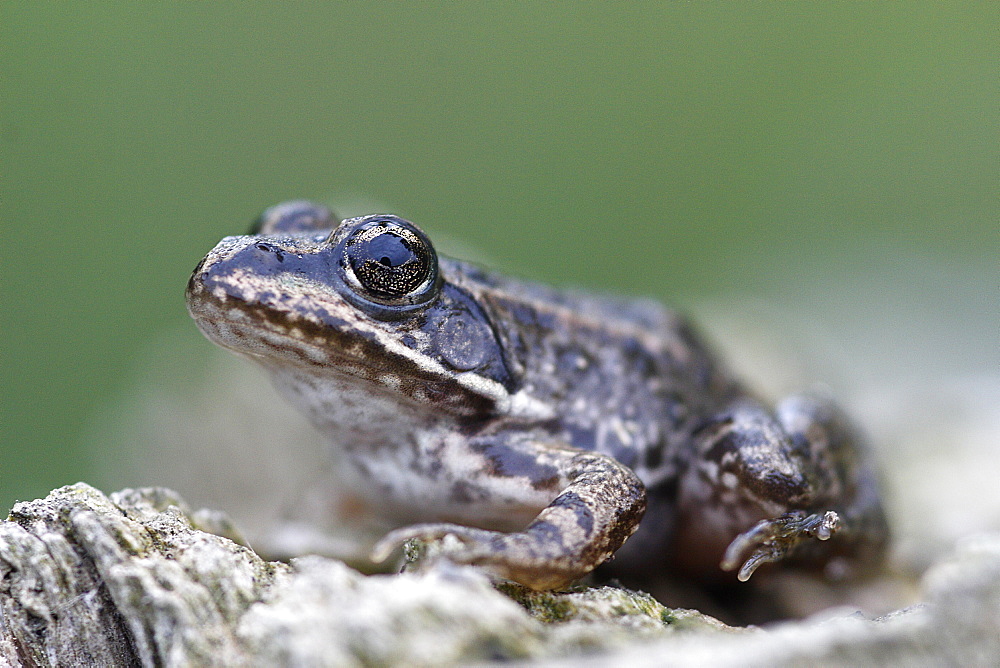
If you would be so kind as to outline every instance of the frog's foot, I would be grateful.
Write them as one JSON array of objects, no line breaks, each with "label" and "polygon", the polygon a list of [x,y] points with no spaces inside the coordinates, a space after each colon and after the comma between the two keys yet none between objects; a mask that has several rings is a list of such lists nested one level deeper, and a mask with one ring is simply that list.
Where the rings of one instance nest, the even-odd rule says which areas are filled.
[{"label": "frog's foot", "polygon": [[489,553],[488,545],[491,538],[501,535],[495,532],[447,523],[426,523],[407,526],[391,531],[376,543],[371,552],[371,559],[378,564],[385,561],[395,550],[411,540],[431,541],[438,540],[450,535],[458,539],[460,546],[443,550],[442,555],[457,563],[470,564],[475,563]]},{"label": "frog's foot", "polygon": [[730,544],[721,563],[721,569],[728,571],[736,569],[745,554],[750,553],[740,568],[737,576],[740,581],[746,581],[760,565],[781,560],[799,544],[809,539],[828,540],[841,526],[840,516],[835,511],[828,511],[822,514],[808,514],[804,511],[792,511],[774,519],[762,520],[749,530],[736,537]]},{"label": "frog's foot", "polygon": [[[434,548],[431,564],[440,559],[456,564],[473,565],[496,577],[513,580],[536,590],[545,590],[563,587],[584,574],[575,563],[562,563],[570,560],[560,557],[536,542],[533,536],[523,533],[509,534],[445,523],[412,525],[391,531],[374,546],[370,557],[376,562],[382,562],[397,548],[414,539],[421,541],[440,541]],[[442,541],[447,537],[454,537],[455,541]]]}]

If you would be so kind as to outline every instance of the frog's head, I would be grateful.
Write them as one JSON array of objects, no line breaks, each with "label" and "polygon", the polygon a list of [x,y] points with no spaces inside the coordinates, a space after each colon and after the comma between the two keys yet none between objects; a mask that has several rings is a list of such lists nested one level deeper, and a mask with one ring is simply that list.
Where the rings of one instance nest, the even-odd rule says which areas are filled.
[{"label": "frog's head", "polygon": [[296,378],[297,383],[364,390],[383,399],[391,397],[460,417],[512,412],[516,386],[489,318],[470,293],[449,280],[449,272],[461,272],[462,264],[438,257],[428,237],[412,223],[393,215],[371,215],[348,219],[330,230],[323,215],[302,215],[302,204],[266,218],[257,235],[226,237],[196,266],[187,288],[187,306],[202,332],[213,342],[263,364],[278,378]]}]

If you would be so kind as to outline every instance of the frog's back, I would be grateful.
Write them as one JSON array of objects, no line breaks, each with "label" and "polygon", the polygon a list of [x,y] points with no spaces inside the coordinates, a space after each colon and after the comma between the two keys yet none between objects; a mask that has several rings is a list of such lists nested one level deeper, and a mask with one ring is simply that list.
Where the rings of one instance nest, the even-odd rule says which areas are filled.
[{"label": "frog's back", "polygon": [[551,403],[558,418],[554,421],[568,444],[608,454],[637,472],[648,486],[674,476],[696,424],[739,391],[680,314],[652,300],[631,300],[556,288],[492,275],[464,263],[448,261],[447,274],[450,281],[474,294],[478,303],[486,310],[507,357],[507,363],[523,391]]}]

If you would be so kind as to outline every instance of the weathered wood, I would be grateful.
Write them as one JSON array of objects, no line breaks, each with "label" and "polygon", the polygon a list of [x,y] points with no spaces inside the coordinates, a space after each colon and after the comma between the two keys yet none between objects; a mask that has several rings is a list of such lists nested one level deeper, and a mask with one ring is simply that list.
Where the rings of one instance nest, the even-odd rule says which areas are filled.
[{"label": "weathered wood", "polygon": [[[470,568],[439,569],[431,574],[365,577],[334,560],[311,556],[289,564],[264,561],[249,548],[200,528],[228,531],[229,527],[217,516],[190,512],[174,493],[161,489],[128,490],[107,496],[83,483],[56,490],[44,499],[16,505],[0,531],[0,665],[24,666],[178,666],[434,664],[544,654],[544,626]],[[636,637],[636,629],[661,630],[660,606],[647,597],[646,624],[609,632],[607,639]],[[571,635],[548,646],[558,649],[579,642]]]},{"label": "weathered wood", "polygon": [[[318,666],[429,665],[565,657],[614,650],[616,663],[653,664],[769,665],[775,662],[844,665],[939,663],[985,666],[1000,654],[1000,534],[966,541],[955,556],[933,567],[924,578],[925,604],[873,621],[851,616],[830,620],[789,623],[770,630],[734,629],[693,611],[668,610],[647,595],[604,586],[567,593],[534,593],[510,584],[497,589],[474,569],[440,563],[423,571],[394,576],[364,576],[333,559],[307,556],[287,564],[265,561],[247,547],[218,533],[239,539],[221,515],[190,511],[174,493],[161,489],[128,490],[107,496],[83,483],[55,490],[45,499],[16,504],[7,521],[0,523],[0,666]],[[605,656],[591,660],[598,666],[611,659]]]},{"label": "weathered wood", "polygon": [[166,490],[125,491],[108,497],[82,483],[54,491],[45,499],[16,505],[0,529],[0,569],[4,584],[0,593],[3,633],[24,665],[180,665],[186,662],[209,664],[216,656],[239,658],[243,650],[232,629],[249,604],[257,600],[286,566],[266,563],[250,551],[225,538],[195,530],[181,500]]}]

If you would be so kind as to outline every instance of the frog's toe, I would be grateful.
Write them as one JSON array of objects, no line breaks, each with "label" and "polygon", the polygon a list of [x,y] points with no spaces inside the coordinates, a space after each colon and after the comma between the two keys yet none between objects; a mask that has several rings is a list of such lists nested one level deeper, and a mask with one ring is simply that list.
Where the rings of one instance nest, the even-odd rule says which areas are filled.
[{"label": "frog's toe", "polygon": [[792,511],[774,519],[762,520],[749,530],[736,537],[730,544],[721,563],[721,569],[729,571],[736,569],[745,555],[749,553],[739,570],[737,576],[740,581],[746,581],[760,565],[781,560],[792,551],[794,547],[808,539],[827,540],[840,528],[841,523],[839,515],[832,510],[821,514],[808,514],[803,511]]},{"label": "frog's toe", "polygon": [[426,541],[438,540],[450,535],[455,536],[461,543],[459,550],[448,550],[447,557],[459,563],[473,563],[489,551],[486,546],[495,533],[490,531],[446,523],[429,523],[408,526],[391,531],[376,543],[371,552],[371,558],[376,564],[386,560],[396,548],[403,546],[407,541],[415,539]]}]

